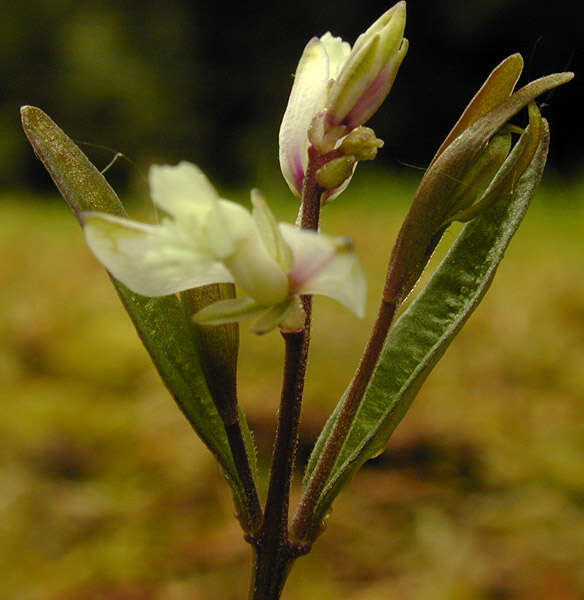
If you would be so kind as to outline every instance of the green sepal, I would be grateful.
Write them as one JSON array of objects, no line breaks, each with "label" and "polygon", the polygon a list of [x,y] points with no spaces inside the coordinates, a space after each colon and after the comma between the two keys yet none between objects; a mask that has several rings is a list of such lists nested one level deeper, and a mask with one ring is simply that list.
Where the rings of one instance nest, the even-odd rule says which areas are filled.
[{"label": "green sepal", "polygon": [[221,325],[255,317],[265,311],[267,307],[258,303],[252,297],[246,296],[244,297],[221,300],[209,305],[202,309],[193,316],[194,322],[200,326],[214,326]]},{"label": "green sepal", "polygon": [[[538,147],[543,123],[540,112],[535,102],[531,102],[528,107],[529,119],[529,125],[527,129],[522,131],[521,137],[503,163],[497,171],[489,185],[480,198],[472,205],[454,214],[449,220],[453,221],[457,220],[463,222],[469,221],[485,210],[490,205],[497,202],[502,196],[506,194],[529,165]],[[492,143],[501,133],[493,137]]]},{"label": "green sepal", "polygon": [[[221,464],[224,475],[232,490],[236,506],[242,522],[245,522],[247,510],[245,494],[239,478],[221,417],[211,397],[205,378],[198,350],[182,305],[176,295],[153,298],[141,296],[132,292],[118,281],[111,278],[141,340],[151,357],[163,381],[180,408],[201,439]],[[71,139],[40,109],[26,105],[20,109],[24,131],[38,157],[43,163],[63,197],[77,218],[85,211],[99,211],[118,216],[125,216],[123,205],[107,181]]]},{"label": "green sepal", "polygon": [[239,422],[241,427],[253,476],[257,481],[257,462],[255,446],[252,433],[243,414],[238,408],[237,393],[237,366],[239,343],[239,324],[229,323],[212,327],[198,326],[193,319],[193,315],[206,306],[225,299],[235,298],[235,286],[230,283],[203,286],[182,292],[180,296],[198,348],[206,380],[214,402],[226,426]]},{"label": "green sepal", "polygon": [[256,334],[262,335],[271,331],[281,323],[287,317],[294,305],[294,299],[290,298],[285,300],[282,302],[267,309],[258,319],[254,325],[253,330]]},{"label": "green sepal", "polygon": [[477,201],[487,189],[493,178],[506,159],[511,148],[511,133],[503,129],[494,135],[483,152],[469,170],[462,181],[452,200],[452,213],[443,224],[446,225],[453,221],[460,220],[468,220],[459,216],[473,210],[479,205]]},{"label": "green sepal", "polygon": [[317,183],[325,190],[332,190],[342,185],[346,180],[352,176],[354,171],[357,160],[354,156],[342,156],[331,160],[318,169],[316,176]]},{"label": "green sepal", "polygon": [[[536,152],[520,180],[514,184],[505,198],[493,205],[463,228],[456,241],[424,289],[399,319],[391,331],[341,451],[321,493],[312,516],[311,532],[318,532],[331,507],[333,500],[366,461],[383,451],[392,433],[405,414],[424,381],[488,290],[504,253],[525,214],[543,173],[549,144],[549,130],[545,121],[541,120]],[[305,476],[305,483],[309,481],[343,404],[344,395],[323,429],[309,461]]]}]

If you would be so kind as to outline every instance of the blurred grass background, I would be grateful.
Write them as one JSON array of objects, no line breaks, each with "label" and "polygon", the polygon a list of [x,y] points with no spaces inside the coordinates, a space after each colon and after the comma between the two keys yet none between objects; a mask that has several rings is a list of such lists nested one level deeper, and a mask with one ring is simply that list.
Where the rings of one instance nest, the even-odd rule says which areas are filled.
[{"label": "blurred grass background", "polygon": [[[310,600],[329,598],[434,600],[516,598],[574,600],[584,595],[584,369],[583,182],[567,185],[549,180],[541,189],[500,270],[492,290],[430,378],[384,454],[367,465],[336,503],[327,531],[294,569],[284,598]],[[250,553],[234,520],[228,490],[212,460],[166,393],[101,267],[85,248],[80,230],[60,199],[3,195],[0,227],[1,275],[5,285],[0,300],[0,375],[4,393],[0,430],[0,598],[26,600],[233,600],[245,597]],[[321,426],[350,377],[372,321],[389,249],[416,183],[413,179],[391,177],[363,168],[349,190],[324,213],[325,230],[353,235],[370,280],[369,309],[364,323],[330,301],[317,299],[314,336],[302,429],[300,461],[304,461]],[[270,454],[279,390],[282,345],[277,332],[258,339],[243,326],[239,391],[264,460]],[[296,208],[280,181],[263,182],[279,219],[292,219]],[[247,192],[224,189],[225,195],[244,199]]]},{"label": "blurred grass background", "polygon": [[[310,36],[330,30],[350,41],[390,4],[384,0],[319,2],[296,0],[294,9],[272,2],[239,3],[227,11],[222,3],[135,0],[119,3],[30,0],[5,6],[0,26],[0,202],[0,269],[3,285],[0,295],[0,600],[234,600],[246,597],[250,554],[234,519],[229,493],[217,469],[162,386],[100,265],[86,250],[81,233],[24,138],[17,119],[20,104],[36,104],[48,112],[102,168],[121,150],[134,164],[119,162],[107,173],[135,216],[150,215],[144,173],[149,163],[188,159],[203,166],[227,197],[247,202],[247,188],[259,184],[280,220],[294,220],[296,207],[276,170],[277,132],[300,51]],[[398,165],[425,165],[490,68],[516,50],[526,57],[526,79],[571,67],[577,80],[544,100],[553,133],[550,163],[543,185],[487,297],[434,372],[384,454],[367,465],[335,505],[329,529],[292,571],[285,599],[316,600],[339,597],[354,600],[437,600],[578,599],[584,597],[584,271],[584,154],[582,146],[584,88],[578,76],[583,52],[579,7],[570,0],[452,0],[408,0],[409,52],[389,100],[371,123],[386,143],[376,165],[361,165],[349,191],[325,211],[325,231],[354,237],[370,282],[369,311],[363,323],[328,299],[318,299],[298,462],[304,462],[323,423],[349,380],[371,325],[389,250],[419,178],[416,170]],[[241,397],[267,470],[279,391],[282,347],[277,333],[258,340],[244,326],[240,368]]]}]

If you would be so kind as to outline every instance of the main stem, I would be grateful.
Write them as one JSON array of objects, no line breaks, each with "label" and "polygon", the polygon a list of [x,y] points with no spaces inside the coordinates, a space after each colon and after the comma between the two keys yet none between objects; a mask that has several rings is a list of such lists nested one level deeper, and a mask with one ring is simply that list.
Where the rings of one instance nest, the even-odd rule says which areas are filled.
[{"label": "main stem", "polygon": [[288,519],[289,493],[298,438],[298,430],[306,364],[306,355],[304,350],[306,343],[305,330],[283,334],[286,348],[286,355],[283,386],[270,480],[262,528],[253,541],[256,554],[251,599],[256,600],[273,600],[279,598],[293,560],[301,553],[301,549],[293,547],[288,541]]},{"label": "main stem", "polygon": [[[277,600],[280,596],[286,580],[295,559],[307,551],[306,546],[290,543],[288,531],[289,496],[297,445],[307,359],[310,340],[311,310],[311,297],[302,297],[306,317],[303,330],[282,334],[285,342],[285,362],[282,393],[267,498],[262,525],[257,534],[250,536],[250,541],[254,547],[254,560],[249,600]],[[306,174],[302,199],[301,227],[305,229],[318,230],[322,189],[316,182],[317,164],[309,158],[309,167]]]}]

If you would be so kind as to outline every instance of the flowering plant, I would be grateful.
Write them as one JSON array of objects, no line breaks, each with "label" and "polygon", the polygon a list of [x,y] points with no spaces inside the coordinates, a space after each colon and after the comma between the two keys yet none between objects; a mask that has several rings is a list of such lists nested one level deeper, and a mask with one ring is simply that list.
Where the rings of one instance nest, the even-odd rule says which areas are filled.
[{"label": "flowering plant", "polygon": [[[175,166],[152,166],[148,177],[153,201],[165,214],[159,223],[145,224],[128,219],[116,194],[82,152],[41,110],[28,106],[22,108],[23,127],[30,142],[83,227],[89,248],[108,270],[124,304],[168,389],[206,446],[217,459],[230,486],[241,526],[254,554],[250,599],[278,599],[295,558],[308,552],[321,532],[334,500],[362,464],[382,450],[425,379],[486,292],[509,243],[520,224],[541,177],[549,144],[549,127],[534,101],[539,95],[572,79],[572,73],[551,74],[515,89],[523,65],[520,55],[512,55],[495,68],[467,107],[426,170],[391,253],[376,321],[360,362],[344,394],[320,434],[306,468],[301,500],[292,519],[288,515],[292,471],[296,451],[312,315],[311,296],[318,293],[335,299],[360,317],[365,313],[365,275],[349,239],[320,233],[321,208],[347,188],[359,160],[373,160],[383,144],[365,124],[388,95],[409,45],[404,35],[406,8],[402,1],[388,10],[350,46],[329,33],[309,41],[302,54],[280,130],[280,164],[284,178],[300,203],[297,225],[278,223],[259,191],[251,191],[252,211],[221,197],[198,167],[184,161]],[[260,498],[253,440],[237,397],[238,321],[255,318],[253,329],[260,334],[279,328],[285,345],[285,366],[275,443],[265,503]],[[456,220],[466,222],[442,263],[406,311],[401,306],[418,281],[445,230]],[[530,124],[523,130],[509,120],[526,107]]]}]

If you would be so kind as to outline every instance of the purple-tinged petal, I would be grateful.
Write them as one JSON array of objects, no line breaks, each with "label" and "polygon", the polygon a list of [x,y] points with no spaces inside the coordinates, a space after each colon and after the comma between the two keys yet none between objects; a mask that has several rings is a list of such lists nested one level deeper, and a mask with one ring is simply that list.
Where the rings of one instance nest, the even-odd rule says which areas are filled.
[{"label": "purple-tinged petal", "polygon": [[400,2],[384,14],[363,34],[358,39],[350,56],[332,87],[328,101],[327,125],[329,130],[344,124],[349,130],[365,123],[379,107],[388,94],[408,48],[408,42],[403,38],[406,16],[405,2]]},{"label": "purple-tinged petal", "polygon": [[292,294],[312,294],[325,295],[338,301],[360,317],[364,317],[366,296],[366,281],[360,262],[347,238],[336,237],[305,230],[301,230],[288,224],[280,223],[280,229],[285,239],[292,249],[295,259],[293,268],[288,274]]},{"label": "purple-tinged petal", "polygon": [[325,47],[319,38],[313,38],[308,43],[304,50],[296,70],[293,86],[279,132],[279,156],[282,173],[291,190],[295,195],[300,196],[308,160],[308,131],[314,115],[323,109],[326,99],[329,76],[329,60]]},{"label": "purple-tinged petal", "polygon": [[363,91],[360,97],[354,102],[353,106],[342,122],[351,130],[367,122],[375,113],[388,95],[395,80],[400,65],[407,51],[408,45],[408,41],[404,38],[401,49],[394,56],[379,72],[376,77],[371,80]]}]

